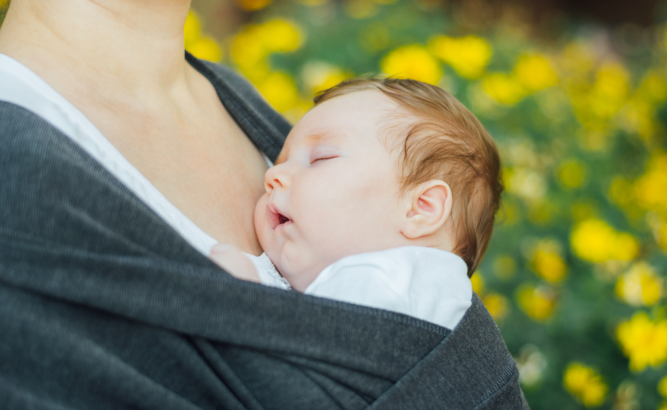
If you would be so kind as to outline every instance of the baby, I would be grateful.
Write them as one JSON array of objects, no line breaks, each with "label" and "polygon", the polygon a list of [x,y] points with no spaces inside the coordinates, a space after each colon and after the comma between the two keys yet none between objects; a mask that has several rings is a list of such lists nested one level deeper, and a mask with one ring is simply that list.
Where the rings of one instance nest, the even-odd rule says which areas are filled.
[{"label": "baby", "polygon": [[244,255],[227,245],[215,245],[210,257],[237,277],[323,297],[400,312],[453,329],[471,304],[472,292],[469,278],[482,258],[489,242],[502,189],[499,156],[493,140],[476,117],[451,95],[440,88],[412,80],[390,78],[386,79],[361,79],[346,81],[318,95],[314,107],[292,129],[276,162],[265,174],[265,192],[255,208],[255,229],[265,253],[259,257]]}]

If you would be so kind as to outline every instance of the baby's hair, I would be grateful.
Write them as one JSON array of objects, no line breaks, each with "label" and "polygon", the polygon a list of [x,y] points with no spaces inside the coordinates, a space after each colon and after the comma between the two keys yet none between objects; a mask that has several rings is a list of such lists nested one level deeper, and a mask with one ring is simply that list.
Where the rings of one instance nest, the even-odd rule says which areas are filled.
[{"label": "baby's hair", "polygon": [[377,77],[348,80],[318,94],[314,100],[316,105],[335,97],[355,92],[373,90],[379,91],[398,104],[409,115],[399,117],[401,122],[408,121],[404,129],[396,126],[390,128],[400,129],[398,141],[401,149],[399,169],[401,176],[401,193],[433,179],[446,181],[452,190],[453,202],[451,217],[455,242],[453,252],[461,257],[467,264],[469,277],[473,274],[486,252],[493,228],[495,214],[498,210],[503,189],[500,174],[500,158],[494,141],[478,119],[462,104],[449,93],[438,87],[415,80]]}]

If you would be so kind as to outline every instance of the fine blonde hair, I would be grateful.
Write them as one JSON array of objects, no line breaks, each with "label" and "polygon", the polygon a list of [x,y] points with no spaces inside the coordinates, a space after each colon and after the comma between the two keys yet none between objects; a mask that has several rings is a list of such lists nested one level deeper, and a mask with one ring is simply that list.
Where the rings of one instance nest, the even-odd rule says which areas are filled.
[{"label": "fine blonde hair", "polygon": [[503,188],[500,175],[501,168],[499,155],[494,141],[479,120],[462,104],[446,91],[438,87],[415,80],[391,78],[363,78],[345,81],[315,96],[315,105],[339,96],[361,91],[378,90],[395,102],[408,116],[398,118],[401,124],[390,128],[399,130],[400,164],[401,192],[433,179],[439,179],[448,183],[452,191],[453,201],[451,217],[455,243],[453,251],[464,260],[468,268],[468,276],[472,275],[481,261],[489,243]]}]

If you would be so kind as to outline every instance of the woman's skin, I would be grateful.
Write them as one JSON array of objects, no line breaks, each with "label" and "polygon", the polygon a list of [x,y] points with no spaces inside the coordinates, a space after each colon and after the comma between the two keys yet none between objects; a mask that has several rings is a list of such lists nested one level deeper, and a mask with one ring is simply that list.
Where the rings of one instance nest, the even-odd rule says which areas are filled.
[{"label": "woman's skin", "polygon": [[232,244],[246,252],[258,255],[262,252],[253,227],[253,211],[255,204],[264,191],[263,184],[267,166],[262,156],[225,110],[211,84],[184,60],[183,26],[191,0],[13,0],[10,9],[0,33],[0,51],[30,68],[81,111],[124,156],[168,199],[196,224],[218,241]]}]

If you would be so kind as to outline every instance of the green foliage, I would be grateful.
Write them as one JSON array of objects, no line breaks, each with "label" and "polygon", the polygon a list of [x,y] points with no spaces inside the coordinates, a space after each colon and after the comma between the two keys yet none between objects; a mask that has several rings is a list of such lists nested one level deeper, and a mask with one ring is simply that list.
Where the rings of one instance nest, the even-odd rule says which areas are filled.
[{"label": "green foliage", "polygon": [[[248,76],[274,105],[295,122],[309,107],[313,93],[347,77],[377,73],[409,76],[435,83],[451,92],[477,115],[497,141],[504,164],[504,179],[507,189],[493,240],[473,283],[497,322],[520,368],[525,394],[533,409],[600,407],[605,408],[658,408],[664,400],[657,391],[658,381],[666,374],[667,324],[664,320],[664,279],[667,262],[667,142],[665,135],[667,84],[665,27],[653,27],[653,37],[632,49],[632,59],[610,51],[607,31],[588,32],[572,27],[557,40],[546,43],[532,38],[517,25],[501,22],[478,33],[468,33],[435,2],[428,8],[411,1],[350,1],[342,3],[323,0],[308,5],[294,1],[280,2],[255,13],[251,22],[229,41],[231,63]],[[268,25],[277,20],[289,25],[300,34],[286,53],[261,45],[253,56],[234,51],[243,44],[262,44],[264,37],[279,38],[281,33],[269,31]],[[493,51],[489,59],[484,56],[487,45]],[[636,312],[648,312],[646,322]],[[438,68],[428,70],[434,60]]]},{"label": "green foliage", "polygon": [[11,2],[10,0],[0,0],[0,27],[2,26]]},{"label": "green foliage", "polygon": [[[506,191],[492,242],[479,271],[473,277],[474,287],[497,322],[518,365],[525,394],[533,409],[598,407],[611,409],[666,408],[667,313],[664,284],[667,256],[667,31],[660,25],[646,31],[651,34],[624,55],[613,51],[613,32],[568,27],[561,38],[547,43],[531,37],[516,21],[498,23],[472,34],[436,1],[380,0],[318,0],[284,1],[271,4],[265,0],[243,0],[244,8],[255,11],[236,35],[219,44],[202,34],[198,16],[189,15],[184,38],[187,48],[200,57],[218,60],[223,56],[256,85],[265,98],[294,122],[311,107],[313,94],[351,76],[380,73],[406,76],[437,84],[453,94],[474,112],[494,137],[501,152]],[[0,2],[0,22],[10,2]]]}]

